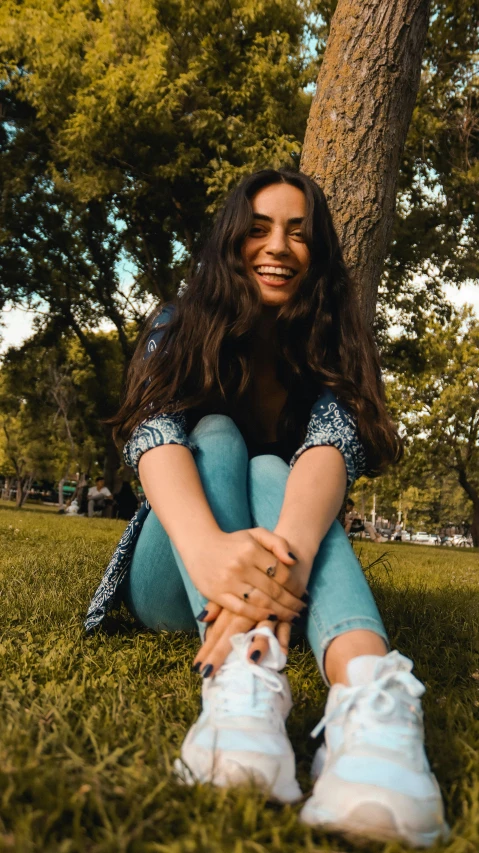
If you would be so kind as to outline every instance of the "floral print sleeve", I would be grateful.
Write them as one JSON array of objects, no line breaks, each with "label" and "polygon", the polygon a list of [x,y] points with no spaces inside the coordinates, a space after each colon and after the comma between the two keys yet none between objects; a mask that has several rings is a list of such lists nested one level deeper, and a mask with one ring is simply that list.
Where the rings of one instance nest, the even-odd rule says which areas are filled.
[{"label": "floral print sleeve", "polygon": [[315,446],[334,446],[342,453],[345,463],[347,475],[347,491],[351,488],[355,480],[367,471],[366,456],[358,435],[356,421],[352,415],[337,399],[330,389],[325,389],[313,407],[304,442],[294,455],[291,461],[291,468],[305,451]]},{"label": "floral print sleeve", "polygon": [[133,468],[138,477],[138,465],[141,457],[146,451],[162,445],[171,444],[183,445],[194,452],[197,447],[189,440],[186,430],[186,420],[182,412],[178,414],[161,414],[146,420],[135,428],[129,440],[124,447],[123,454],[126,464]]}]

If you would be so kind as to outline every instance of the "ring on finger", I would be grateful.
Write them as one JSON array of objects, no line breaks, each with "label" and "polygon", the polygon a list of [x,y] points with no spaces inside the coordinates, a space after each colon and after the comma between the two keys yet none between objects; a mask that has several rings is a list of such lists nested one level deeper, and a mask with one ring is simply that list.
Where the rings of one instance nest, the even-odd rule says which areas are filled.
[{"label": "ring on finger", "polygon": [[243,593],[243,597],[246,601],[254,590],[255,588],[252,586],[249,591],[250,592],[245,592]]},{"label": "ring on finger", "polygon": [[270,577],[274,577],[276,573],[276,566],[269,566],[266,570],[266,575]]}]

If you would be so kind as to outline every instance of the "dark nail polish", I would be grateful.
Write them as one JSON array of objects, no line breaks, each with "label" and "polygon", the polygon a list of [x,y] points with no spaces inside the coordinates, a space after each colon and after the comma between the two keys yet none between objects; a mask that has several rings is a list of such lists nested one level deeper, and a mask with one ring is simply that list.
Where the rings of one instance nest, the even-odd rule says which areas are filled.
[{"label": "dark nail polish", "polygon": [[196,620],[199,621],[201,621],[205,619],[208,614],[208,610],[204,609],[196,616]]},{"label": "dark nail polish", "polygon": [[304,602],[308,602],[309,600],[309,594],[306,590],[305,593],[301,596],[301,600]]},{"label": "dark nail polish", "polygon": [[254,662],[256,663],[258,661],[261,656],[261,651],[258,649],[257,649],[250,655],[250,659]]},{"label": "dark nail polish", "polygon": [[297,561],[298,558],[290,551],[288,552],[288,556],[296,561]]},{"label": "dark nail polish", "polygon": [[203,662],[197,662],[196,664],[192,665],[191,669],[198,674]]},{"label": "dark nail polish", "polygon": [[301,617],[300,616],[296,616],[291,620],[292,624],[298,625],[301,621]]},{"label": "dark nail polish", "polygon": [[278,616],[274,614],[270,614],[267,618],[268,621],[273,621],[271,622],[278,621]]},{"label": "dark nail polish", "polygon": [[209,664],[207,664],[201,674],[203,678],[208,678],[211,674],[213,670],[213,665]]}]

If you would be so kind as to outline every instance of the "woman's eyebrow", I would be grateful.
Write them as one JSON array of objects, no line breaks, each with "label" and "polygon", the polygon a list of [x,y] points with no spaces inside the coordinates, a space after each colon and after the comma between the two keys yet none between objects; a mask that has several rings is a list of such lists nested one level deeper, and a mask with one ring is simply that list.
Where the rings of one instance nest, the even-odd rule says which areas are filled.
[{"label": "woman's eyebrow", "polygon": [[[256,220],[271,222],[274,222],[273,218],[267,215],[259,213],[253,213],[253,218]],[[289,225],[293,225],[300,224],[304,221],[304,217],[293,217],[295,218],[290,218],[286,221]]]}]

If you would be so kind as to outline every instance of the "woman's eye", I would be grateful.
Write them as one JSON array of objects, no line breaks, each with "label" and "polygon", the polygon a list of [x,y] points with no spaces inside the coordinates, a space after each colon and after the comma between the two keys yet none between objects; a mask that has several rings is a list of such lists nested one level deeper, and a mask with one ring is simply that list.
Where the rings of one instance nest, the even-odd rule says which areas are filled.
[{"label": "woman's eye", "polygon": [[297,239],[304,240],[304,234],[300,231],[295,231],[294,233],[293,231],[291,236],[292,236]]},{"label": "woman's eye", "polygon": [[250,233],[250,236],[260,236],[264,234],[264,230],[258,227],[254,226],[250,229],[249,235]]}]

